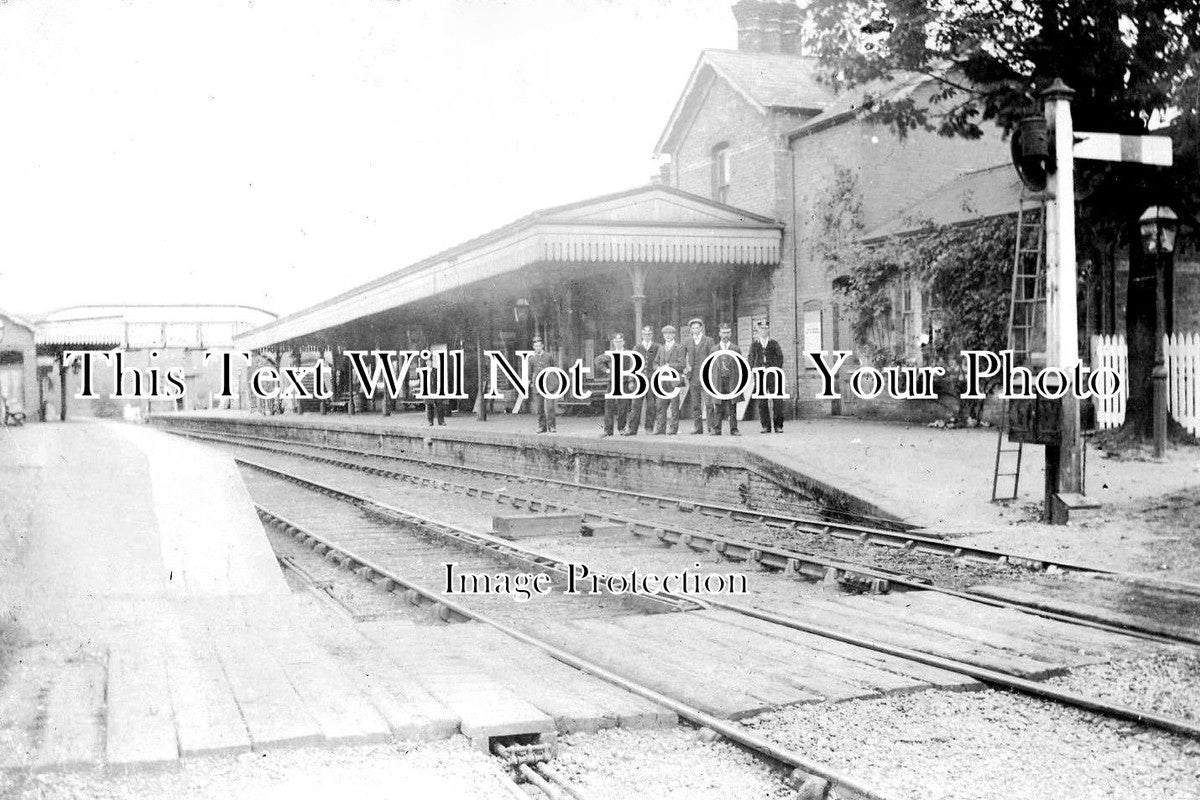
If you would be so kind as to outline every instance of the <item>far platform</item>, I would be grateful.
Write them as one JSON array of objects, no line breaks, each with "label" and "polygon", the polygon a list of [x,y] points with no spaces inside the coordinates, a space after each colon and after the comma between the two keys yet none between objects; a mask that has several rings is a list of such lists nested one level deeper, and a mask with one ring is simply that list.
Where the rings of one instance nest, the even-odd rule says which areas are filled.
[{"label": "far platform", "polygon": [[1087,459],[1087,492],[1103,506],[1098,518],[1066,527],[1042,525],[1036,521],[1042,497],[1044,452],[1042,446],[1026,446],[1018,500],[997,504],[990,501],[997,434],[995,428],[941,429],[923,425],[830,417],[786,421],[783,433],[762,434],[757,421],[742,421],[739,436],[692,435],[690,421],[682,421],[677,436],[651,436],[642,431],[636,436],[601,438],[601,423],[598,417],[559,416],[556,434],[537,434],[535,418],[527,414],[492,413],[486,422],[464,413],[448,417],[446,426],[428,427],[423,412],[336,414],[287,414],[272,416],[240,411],[209,411],[171,416],[272,421],[300,426],[406,429],[432,437],[517,436],[531,444],[555,441],[561,446],[648,454],[736,447],[855,497],[886,515],[944,535],[966,535],[978,543],[1140,572],[1154,559],[1152,541],[1125,523],[1153,498],[1200,486],[1200,452],[1194,447],[1173,451],[1164,462],[1113,460],[1090,446]]}]

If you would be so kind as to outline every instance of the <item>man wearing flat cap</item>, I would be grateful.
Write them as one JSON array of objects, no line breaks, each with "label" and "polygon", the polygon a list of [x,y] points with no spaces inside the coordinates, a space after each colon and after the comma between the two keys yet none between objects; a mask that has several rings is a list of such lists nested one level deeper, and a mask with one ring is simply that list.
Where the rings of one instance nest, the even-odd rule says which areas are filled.
[{"label": "man wearing flat cap", "polygon": [[[662,380],[662,388],[667,391],[677,386],[684,387],[685,383],[683,378],[686,368],[686,353],[683,345],[676,340],[676,328],[670,325],[662,327],[663,343],[659,348],[654,365],[655,370],[665,366],[673,367],[680,377],[680,381],[673,383]],[[682,392],[682,388],[680,394],[670,399],[656,398],[656,423],[653,434],[658,435],[677,435]]]},{"label": "man wearing flat cap", "polygon": [[686,370],[687,386],[687,395],[683,403],[684,415],[692,419],[692,435],[704,433],[704,418],[707,417],[710,431],[715,417],[711,396],[704,390],[700,380],[700,366],[716,346],[712,338],[706,335],[703,319],[694,318],[689,321],[690,335],[683,343],[687,360]]},{"label": "man wearing flat cap", "polygon": [[[614,431],[623,432],[626,428],[630,400],[605,395],[601,437],[613,436]],[[608,379],[611,374],[617,367],[614,356],[608,354],[626,351],[623,333],[615,330],[611,336],[608,351],[596,357],[594,374],[598,378]],[[632,381],[627,380],[621,388],[626,391],[632,388]]]}]

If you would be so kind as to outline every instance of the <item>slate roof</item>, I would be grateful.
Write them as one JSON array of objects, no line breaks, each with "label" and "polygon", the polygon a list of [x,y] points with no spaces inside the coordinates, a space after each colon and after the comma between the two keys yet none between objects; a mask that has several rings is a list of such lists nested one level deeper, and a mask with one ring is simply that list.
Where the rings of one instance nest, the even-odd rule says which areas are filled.
[{"label": "slate roof", "polygon": [[726,50],[709,49],[701,52],[700,63],[708,65],[763,108],[783,108],[819,111],[834,101],[835,95],[830,87],[816,81],[818,59],[795,55],[771,54]]},{"label": "slate roof", "polygon": [[787,135],[792,140],[849,119],[865,110],[865,100],[869,95],[873,101],[892,100],[899,100],[934,78],[918,73],[897,71],[891,80],[874,80],[846,90],[832,100],[821,112],[807,120]]},{"label": "slate roof", "polygon": [[916,231],[932,226],[942,226],[1016,213],[1021,197],[1022,183],[1010,163],[968,172],[941,185],[890,219],[864,234],[863,241],[869,241]]},{"label": "slate roof", "polygon": [[797,55],[749,52],[735,50],[707,49],[702,51],[674,108],[656,147],[656,153],[666,153],[694,113],[702,91],[715,78],[724,80],[749,103],[762,113],[774,108],[804,111],[815,113],[822,111],[836,99],[831,87],[817,80],[818,62],[815,58]]}]

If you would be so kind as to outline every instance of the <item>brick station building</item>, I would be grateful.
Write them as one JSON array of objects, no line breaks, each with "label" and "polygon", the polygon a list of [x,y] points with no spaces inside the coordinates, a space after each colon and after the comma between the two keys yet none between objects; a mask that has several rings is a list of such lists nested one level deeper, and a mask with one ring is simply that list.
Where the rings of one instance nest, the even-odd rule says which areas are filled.
[{"label": "brick station building", "polygon": [[[719,322],[731,323],[737,343],[747,348],[756,321],[766,319],[783,348],[796,413],[830,414],[830,401],[816,401],[817,374],[803,354],[807,351],[853,348],[847,320],[839,316],[834,283],[838,275],[822,253],[823,219],[834,180],[848,177],[858,189],[864,231],[882,227],[939,186],[976,171],[1008,163],[1008,148],[997,129],[972,142],[913,130],[902,140],[885,127],[858,119],[865,96],[913,96],[919,102],[936,91],[934,78],[899,74],[892,84],[868,85],[839,94],[818,80],[817,60],[799,53],[799,8],[793,3],[743,0],[732,8],[738,28],[738,49],[702,51],[658,141],[655,152],[669,161],[651,185],[541,211],[237,338],[237,344],[283,364],[338,357],[343,349],[417,349],[431,345],[469,351],[528,349],[534,333],[543,335],[566,363],[603,352],[610,330],[621,330],[631,345],[641,324],[684,326],[691,316],[704,317],[713,335]],[[468,391],[474,393],[477,376],[468,355]],[[920,287],[907,287],[909,305],[921,302]],[[344,393],[351,387],[344,371],[335,388]]]}]

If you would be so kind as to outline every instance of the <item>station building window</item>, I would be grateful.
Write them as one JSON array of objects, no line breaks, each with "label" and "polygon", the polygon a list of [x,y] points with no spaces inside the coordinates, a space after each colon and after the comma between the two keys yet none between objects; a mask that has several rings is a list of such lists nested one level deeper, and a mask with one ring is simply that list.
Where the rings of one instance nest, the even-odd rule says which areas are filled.
[{"label": "station building window", "polygon": [[712,148],[712,195],[714,200],[724,204],[728,204],[731,178],[731,155],[728,142],[722,142]]}]

